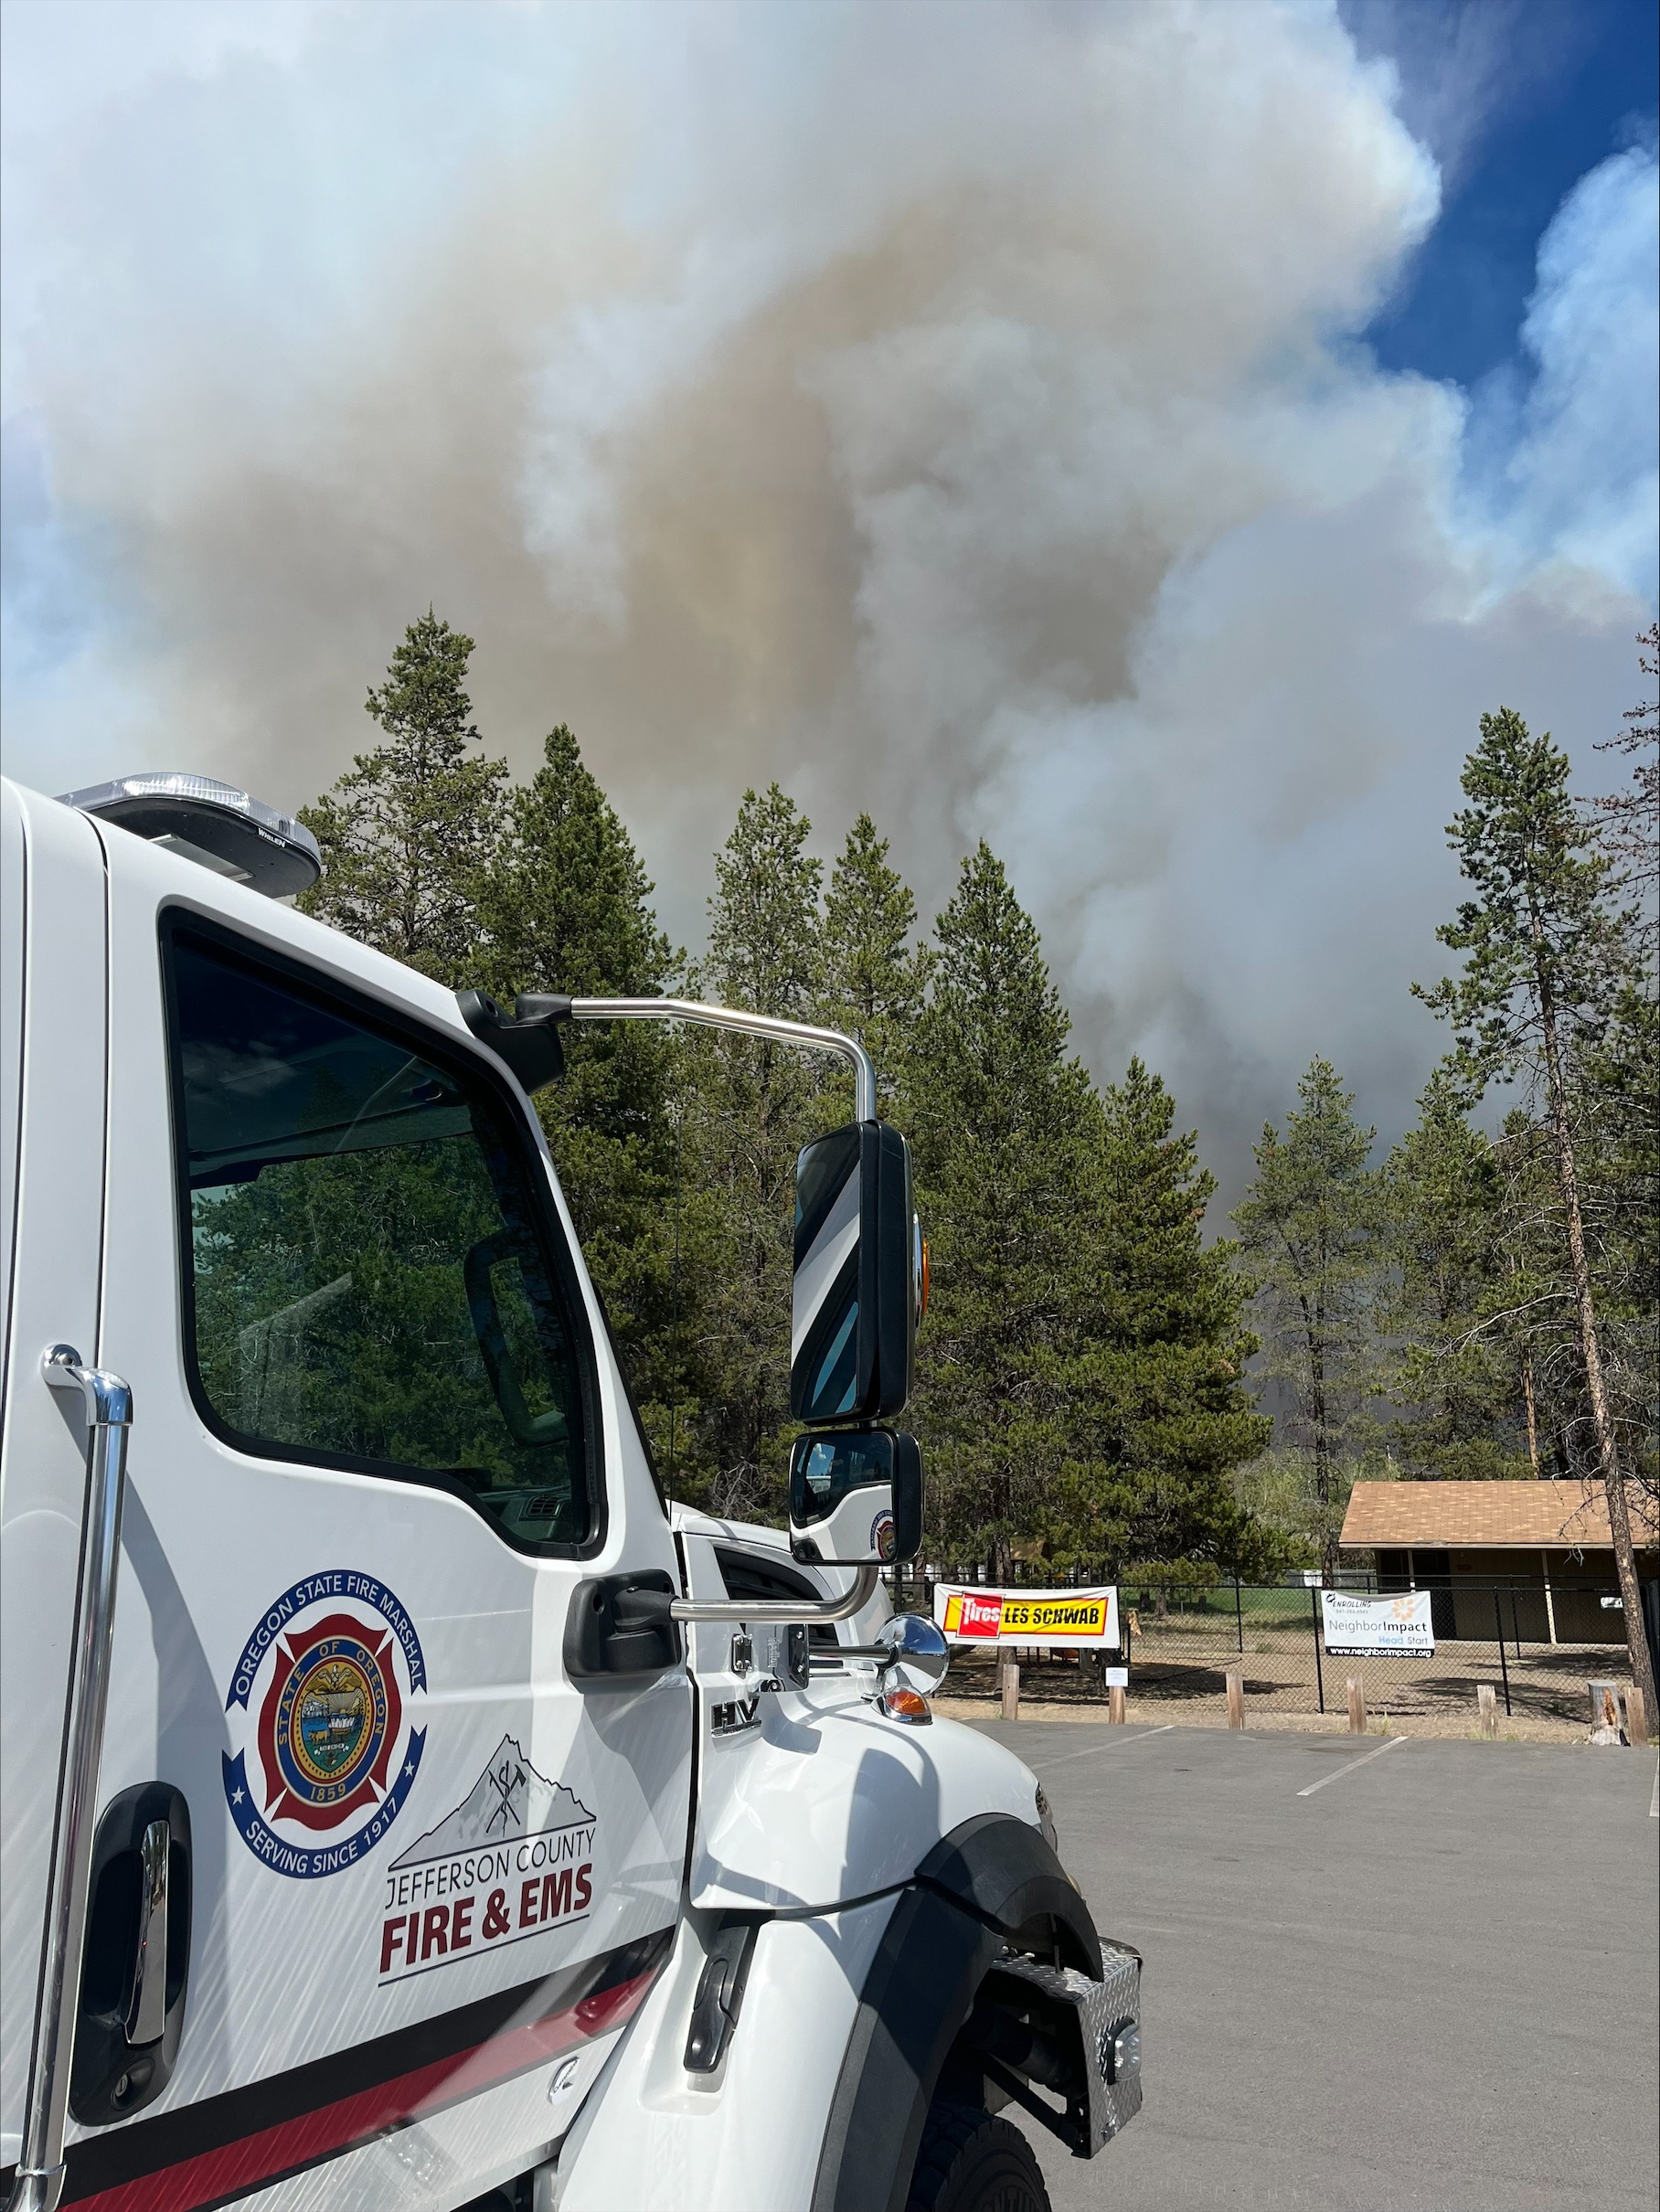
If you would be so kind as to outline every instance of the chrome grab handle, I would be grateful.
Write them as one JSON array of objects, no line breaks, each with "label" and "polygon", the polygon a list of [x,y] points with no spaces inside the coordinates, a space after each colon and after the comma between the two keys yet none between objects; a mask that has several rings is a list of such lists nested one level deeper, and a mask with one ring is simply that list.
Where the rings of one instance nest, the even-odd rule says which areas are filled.
[{"label": "chrome grab handle", "polygon": [[168,1870],[172,1832],[167,1820],[149,1823],[141,1843],[141,1920],[133,1975],[133,1992],[125,2024],[127,2041],[135,2047],[160,2040],[165,2027],[168,1933]]},{"label": "chrome grab handle", "polygon": [[[49,1871],[43,1948],[23,2140],[7,2212],[54,2212],[64,2185],[64,2133],[86,1920],[86,1897],[107,1695],[129,1429],[133,1416],[132,1390],[118,1375],[84,1366],[74,1348],[58,1344],[42,1354],[43,1378],[53,1390],[80,1393],[88,1426],[87,1480],[57,1814]],[[165,1990],[165,1954],[158,1980]]]},{"label": "chrome grab handle", "polygon": [[753,1625],[794,1624],[830,1624],[850,1617],[863,1608],[878,1588],[880,1572],[878,1566],[868,1564],[858,1567],[853,1588],[841,1598],[821,1601],[748,1599],[712,1601],[680,1599],[670,1601],[669,1618],[682,1622],[735,1622]]}]

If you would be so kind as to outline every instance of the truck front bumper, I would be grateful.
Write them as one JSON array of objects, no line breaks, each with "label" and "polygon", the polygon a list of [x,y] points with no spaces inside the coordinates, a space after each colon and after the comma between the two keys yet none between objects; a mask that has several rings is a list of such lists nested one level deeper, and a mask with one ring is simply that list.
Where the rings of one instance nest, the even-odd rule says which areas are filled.
[{"label": "truck front bumper", "polygon": [[1131,1946],[1101,1939],[1103,1978],[1099,1983],[1080,1970],[1048,1966],[1021,1958],[1005,1960],[999,1971],[1041,1990],[1054,2014],[1075,2019],[1080,2044],[1080,2070],[1086,2092],[1086,2108],[1077,2114],[1085,2140],[1074,2146],[1079,2155],[1092,2158],[1141,2109],[1143,2090],[1139,1992],[1142,1959]]}]

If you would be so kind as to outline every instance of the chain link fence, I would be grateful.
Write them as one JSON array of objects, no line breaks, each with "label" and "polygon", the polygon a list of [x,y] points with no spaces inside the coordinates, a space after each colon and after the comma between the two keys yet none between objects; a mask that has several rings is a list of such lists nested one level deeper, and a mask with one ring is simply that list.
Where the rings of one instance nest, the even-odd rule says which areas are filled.
[{"label": "chain link fence", "polygon": [[[1249,1711],[1302,1717],[1346,1714],[1350,1679],[1359,1680],[1369,1716],[1465,1717],[1474,1726],[1479,1687],[1491,1686],[1496,1711],[1507,1716],[1583,1725],[1589,1723],[1588,1683],[1629,1681],[1623,1612],[1607,1604],[1607,1589],[1463,1581],[1454,1587],[1431,1590],[1434,1652],[1350,1656],[1326,1650],[1318,1588],[1223,1583],[1207,1589],[1133,1581],[1119,1584],[1121,1652],[1071,1654],[1002,1644],[978,1651],[953,1645],[952,1681],[959,1695],[995,1695],[997,1654],[1013,1649],[1019,1660],[1023,1697],[1058,1704],[1106,1704],[1105,1664],[1128,1667],[1130,1696],[1143,1711],[1168,1707],[1170,1717],[1225,1711],[1227,1675],[1240,1673]],[[933,1568],[895,1577],[894,1601],[900,1608],[931,1614],[935,1581],[973,1586],[984,1570],[957,1574]],[[1345,1575],[1338,1586],[1361,1592],[1378,1590],[1370,1576]],[[1018,1587],[1036,1590],[1068,1587],[1020,1575]]]}]

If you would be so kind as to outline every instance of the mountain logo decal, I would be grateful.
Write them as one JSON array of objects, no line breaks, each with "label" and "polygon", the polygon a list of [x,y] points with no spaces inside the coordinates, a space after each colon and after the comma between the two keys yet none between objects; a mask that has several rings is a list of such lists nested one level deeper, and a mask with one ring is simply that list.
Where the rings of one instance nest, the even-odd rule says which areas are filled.
[{"label": "mountain logo decal", "polygon": [[571,1928],[591,1917],[598,1817],[563,1783],[542,1775],[513,1736],[505,1735],[463,1799],[432,1828],[411,1843],[388,1870],[380,1930],[378,1977],[383,1985],[518,1941]]}]

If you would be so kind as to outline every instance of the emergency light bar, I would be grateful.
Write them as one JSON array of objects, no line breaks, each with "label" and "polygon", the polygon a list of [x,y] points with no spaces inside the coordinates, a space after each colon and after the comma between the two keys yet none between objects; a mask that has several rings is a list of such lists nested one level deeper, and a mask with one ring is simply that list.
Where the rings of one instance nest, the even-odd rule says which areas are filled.
[{"label": "emergency light bar", "polygon": [[60,802],[101,820],[109,821],[271,898],[287,898],[309,888],[323,872],[320,850],[312,831],[246,792],[211,778],[186,771],[147,771],[59,795]]}]

